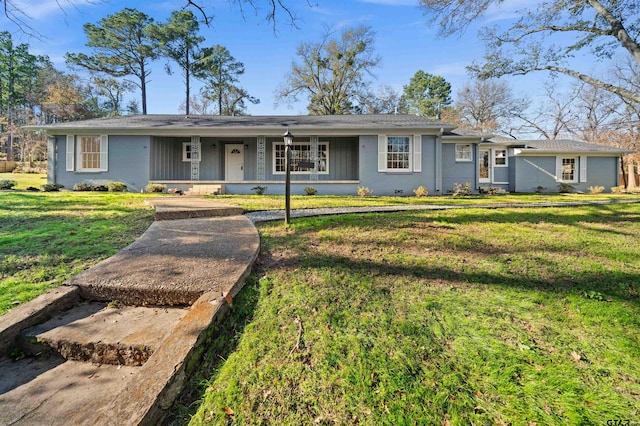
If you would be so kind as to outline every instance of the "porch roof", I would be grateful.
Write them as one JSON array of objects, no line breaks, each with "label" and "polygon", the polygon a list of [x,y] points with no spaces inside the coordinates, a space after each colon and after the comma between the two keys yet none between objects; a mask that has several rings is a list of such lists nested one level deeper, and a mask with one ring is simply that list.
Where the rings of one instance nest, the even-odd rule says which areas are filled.
[{"label": "porch roof", "polygon": [[43,130],[50,134],[65,134],[70,132],[102,132],[112,134],[145,134],[149,135],[190,134],[205,136],[230,135],[257,136],[280,136],[289,128],[293,134],[340,134],[351,135],[378,133],[386,131],[419,131],[436,134],[453,129],[455,126],[439,121],[413,115],[345,115],[323,116],[241,116],[181,115],[132,115],[53,124],[41,126],[28,126],[29,130]]}]

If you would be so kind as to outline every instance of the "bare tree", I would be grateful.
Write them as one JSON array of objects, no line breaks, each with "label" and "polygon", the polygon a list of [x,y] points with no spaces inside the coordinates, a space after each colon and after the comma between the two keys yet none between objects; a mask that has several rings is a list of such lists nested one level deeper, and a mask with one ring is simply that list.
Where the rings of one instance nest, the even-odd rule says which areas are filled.
[{"label": "bare tree", "polygon": [[465,85],[462,89],[458,91],[455,106],[459,113],[461,124],[472,129],[481,131],[485,133],[495,132],[500,129],[504,129],[513,118],[522,115],[528,104],[528,100],[524,98],[517,98],[507,82],[492,79],[490,80],[475,80]]},{"label": "bare tree", "polygon": [[[640,3],[636,0],[583,0],[579,1],[550,0],[542,2],[532,2],[519,11],[520,18],[502,33],[494,28],[485,28],[481,35],[488,48],[484,63],[471,65],[470,69],[481,78],[499,77],[505,75],[522,75],[537,71],[545,71],[564,74],[611,92],[631,101],[640,103],[640,92],[630,90],[611,81],[599,79],[571,67],[571,60],[576,53],[590,53],[595,60],[608,59],[623,52],[628,54],[636,63],[640,64]],[[474,21],[483,16],[491,6],[499,6],[505,0],[418,0],[425,10],[440,27],[441,34],[449,35],[463,31]],[[551,37],[557,42],[548,42]]]},{"label": "bare tree", "polygon": [[554,84],[549,83],[545,85],[546,96],[542,102],[535,107],[520,112],[514,115],[521,121],[514,122],[514,126],[507,132],[513,136],[521,134],[533,135],[545,139],[554,140],[566,137],[572,137],[576,122],[578,117],[574,103],[575,93],[575,87],[573,93],[569,94],[565,94],[558,92]]},{"label": "bare tree", "polygon": [[383,114],[404,113],[406,109],[401,93],[388,85],[383,85],[372,91],[368,91],[362,94],[359,98],[356,106],[353,110],[354,113],[361,114]]},{"label": "bare tree", "polygon": [[369,82],[367,78],[380,62],[380,58],[374,54],[374,33],[370,27],[361,26],[353,28],[347,28],[335,39],[331,30],[327,30],[320,42],[299,44],[296,55],[298,59],[291,65],[291,71],[277,90],[276,95],[278,102],[284,101],[289,103],[297,101],[300,96],[305,96],[309,102],[307,107],[310,114],[317,115],[333,115],[350,113],[360,97],[369,91]]}]

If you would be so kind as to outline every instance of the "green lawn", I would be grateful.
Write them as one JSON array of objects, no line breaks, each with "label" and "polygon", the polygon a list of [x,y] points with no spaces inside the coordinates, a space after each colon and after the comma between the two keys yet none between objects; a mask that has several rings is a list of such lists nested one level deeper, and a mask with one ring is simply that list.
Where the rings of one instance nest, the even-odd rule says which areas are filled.
[{"label": "green lawn", "polygon": [[604,424],[609,420],[638,421],[640,412],[640,204],[553,209],[524,209],[447,211],[357,215],[296,219],[288,230],[278,222],[260,226],[262,245],[258,272],[234,302],[234,311],[220,337],[213,341],[202,365],[200,403],[191,424],[379,424],[526,425]]},{"label": "green lawn", "polygon": [[49,289],[59,285],[68,278],[110,256],[133,241],[146,230],[153,220],[153,210],[142,201],[150,194],[106,193],[75,193],[71,192],[37,193],[15,191],[11,192],[0,192],[0,315],[21,303],[31,300]]},{"label": "green lawn", "polygon": [[[501,424],[604,424],[611,419],[638,421],[640,408],[640,204],[541,209],[480,209],[335,216],[294,220],[288,229],[279,222],[259,226],[262,248],[257,271],[234,302],[232,313],[206,351],[197,385],[188,389],[182,400],[201,399],[198,406],[178,406],[174,412],[178,423],[193,414],[192,424]],[[34,297],[129,244],[151,224],[153,212],[142,200],[151,194],[105,193],[38,193],[0,191],[0,313]],[[294,197],[293,208],[426,202],[432,203],[600,199],[613,196],[509,196],[502,197],[428,198]],[[282,197],[225,197],[217,197],[248,209],[281,208]]]},{"label": "green lawn", "polygon": [[[362,197],[358,196],[325,196],[321,195],[311,196],[295,195],[291,197],[291,209],[297,209],[333,207],[385,206],[402,205],[433,204],[444,205],[496,204],[523,203],[560,202],[606,200],[626,200],[633,199],[640,200],[640,194],[600,194],[596,195],[584,194],[509,194],[496,196],[475,196],[463,197],[441,196],[418,197],[414,196],[399,197],[381,196]],[[272,195],[219,195],[204,197],[216,201],[239,206],[248,211],[284,209],[284,197]]]},{"label": "green lawn", "polygon": [[0,173],[0,180],[10,180],[15,181],[18,185],[13,189],[20,190],[24,190],[29,187],[32,187],[40,189],[41,185],[46,184],[47,182],[47,176],[44,174],[37,174],[15,173]]}]

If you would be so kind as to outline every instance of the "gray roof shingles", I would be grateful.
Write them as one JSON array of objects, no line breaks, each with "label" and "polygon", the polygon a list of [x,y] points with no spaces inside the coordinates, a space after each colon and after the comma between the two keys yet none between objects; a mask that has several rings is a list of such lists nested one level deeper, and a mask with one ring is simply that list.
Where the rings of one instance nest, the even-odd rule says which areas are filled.
[{"label": "gray roof shingles", "polygon": [[414,128],[450,129],[454,127],[446,123],[413,115],[345,115],[323,116],[245,116],[171,115],[137,115],[96,119],[40,126],[40,128],[50,130],[75,129],[137,129],[135,130],[208,128],[235,129],[246,128],[274,130],[290,127],[330,129]]},{"label": "gray roof shingles", "polygon": [[564,139],[550,140],[517,140],[502,138],[491,138],[489,142],[521,149],[524,152],[530,153],[541,152],[547,152],[552,153],[557,152],[586,153],[604,153],[619,154],[627,152],[623,149],[602,145],[588,143],[580,141]]}]

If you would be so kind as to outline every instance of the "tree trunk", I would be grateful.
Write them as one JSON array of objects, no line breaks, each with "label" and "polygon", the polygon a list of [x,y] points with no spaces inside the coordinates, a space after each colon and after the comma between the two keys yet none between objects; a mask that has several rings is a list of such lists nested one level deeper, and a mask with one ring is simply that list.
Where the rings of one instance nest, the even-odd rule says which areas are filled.
[{"label": "tree trunk", "polygon": [[185,63],[186,64],[185,69],[185,81],[186,97],[185,110],[187,117],[190,113],[190,66],[191,68],[190,59],[190,46],[187,44],[186,50]]},{"label": "tree trunk", "polygon": [[633,159],[629,159],[627,162],[628,178],[627,185],[627,189],[630,190],[637,189],[636,180],[635,166],[635,162]]}]

